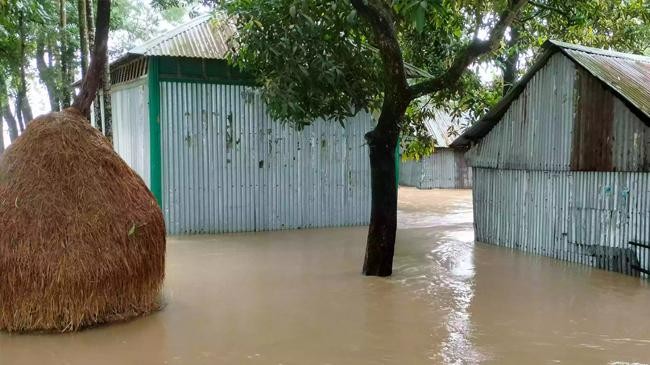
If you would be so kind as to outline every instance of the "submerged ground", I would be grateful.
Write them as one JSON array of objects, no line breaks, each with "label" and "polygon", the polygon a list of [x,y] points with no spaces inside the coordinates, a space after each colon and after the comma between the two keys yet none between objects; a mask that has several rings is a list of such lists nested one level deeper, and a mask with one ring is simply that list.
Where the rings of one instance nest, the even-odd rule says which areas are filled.
[{"label": "submerged ground", "polygon": [[0,335],[0,364],[456,364],[492,363],[497,364],[650,364],[650,286],[639,279],[524,254],[473,242],[471,192],[449,190],[421,191],[401,187],[398,240],[394,275],[391,279],[367,278],[360,276],[366,231],[363,227],[178,238],[169,239],[165,310],[148,317],[126,323],[65,335]]}]

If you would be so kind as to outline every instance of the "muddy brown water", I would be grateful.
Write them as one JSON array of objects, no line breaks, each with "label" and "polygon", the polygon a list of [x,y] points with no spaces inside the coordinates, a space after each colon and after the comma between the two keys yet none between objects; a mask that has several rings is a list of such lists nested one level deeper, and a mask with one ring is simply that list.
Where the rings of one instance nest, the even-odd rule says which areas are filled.
[{"label": "muddy brown water", "polygon": [[394,275],[391,279],[367,278],[360,275],[366,231],[364,227],[172,238],[169,242],[165,310],[143,319],[66,335],[0,335],[0,364],[446,364],[650,364],[650,286],[638,279],[473,242],[471,192],[450,190],[420,191],[401,187],[398,241]]}]

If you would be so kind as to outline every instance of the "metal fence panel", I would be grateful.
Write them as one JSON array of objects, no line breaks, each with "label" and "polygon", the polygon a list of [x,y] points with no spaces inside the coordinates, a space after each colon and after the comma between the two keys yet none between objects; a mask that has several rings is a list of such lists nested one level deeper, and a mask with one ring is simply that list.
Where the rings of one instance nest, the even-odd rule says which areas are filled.
[{"label": "metal fence panel", "polygon": [[148,98],[148,90],[145,78],[135,82],[112,87],[111,93],[112,111],[113,142],[115,151],[126,161],[128,165],[140,175],[148,186],[150,186],[150,150],[149,127]]},{"label": "metal fence panel", "polygon": [[161,82],[161,107],[163,171],[163,206],[169,232],[173,234],[213,233],[357,225],[367,224],[369,219],[370,199],[370,181],[368,151],[363,135],[375,125],[369,114],[361,113],[347,122],[345,129],[333,121],[317,121],[300,132],[270,119],[258,91],[246,86],[175,82]]},{"label": "metal fence panel", "polygon": [[590,172],[505,170],[474,168],[475,183],[473,191],[476,237],[478,241],[514,248],[519,250],[633,275],[640,274],[636,267],[650,271],[649,249],[644,247],[650,244],[650,173],[630,172]]}]

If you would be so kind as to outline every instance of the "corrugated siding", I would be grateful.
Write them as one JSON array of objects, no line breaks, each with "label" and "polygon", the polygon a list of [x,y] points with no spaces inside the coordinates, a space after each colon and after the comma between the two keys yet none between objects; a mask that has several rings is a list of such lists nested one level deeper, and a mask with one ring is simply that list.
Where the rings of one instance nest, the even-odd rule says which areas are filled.
[{"label": "corrugated siding", "polygon": [[370,181],[368,151],[363,136],[374,124],[369,114],[361,114],[349,121],[345,129],[335,122],[317,122],[299,132],[270,119],[260,96],[250,88],[243,86],[172,82],[161,82],[161,105],[163,176],[163,205],[168,229],[171,234],[212,233],[355,225],[368,224],[370,204]]},{"label": "corrugated siding", "polygon": [[442,148],[436,150],[432,155],[421,159],[417,161],[401,161],[400,172],[400,184],[406,186],[414,186],[422,189],[445,188],[471,188],[471,171],[464,161],[463,152]]},{"label": "corrugated siding", "polygon": [[613,128],[614,132],[613,145],[613,160],[614,166],[617,171],[650,171],[650,130],[620,99],[614,98],[614,123]]},{"label": "corrugated siding", "polygon": [[475,168],[473,174],[475,181],[473,192],[476,235],[478,241],[519,249],[524,251],[629,274],[637,274],[630,265],[637,265],[646,270],[650,269],[649,249],[629,245],[629,241],[650,245],[650,173],[626,172],[559,172],[491,169]]},{"label": "corrugated siding", "polygon": [[140,81],[111,87],[113,141],[115,150],[127,163],[133,169],[142,177],[146,184],[150,187],[150,147],[148,101],[148,93],[146,79]]},{"label": "corrugated siding", "polygon": [[527,84],[525,89],[511,105],[497,125],[476,145],[466,155],[471,166],[479,167],[514,169],[557,170],[570,170],[572,133],[574,115],[576,70],[573,62],[563,55],[558,53],[551,57],[545,66],[537,72]]}]

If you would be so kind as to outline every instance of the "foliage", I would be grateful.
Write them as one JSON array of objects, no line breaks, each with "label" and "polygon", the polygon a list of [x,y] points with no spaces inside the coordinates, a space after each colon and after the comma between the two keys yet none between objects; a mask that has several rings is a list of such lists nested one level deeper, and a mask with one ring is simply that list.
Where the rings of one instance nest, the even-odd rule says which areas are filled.
[{"label": "foliage", "polygon": [[521,75],[529,67],[540,47],[548,39],[552,39],[599,48],[611,49],[623,52],[640,53],[650,51],[650,3],[645,0],[570,0],[547,0],[530,2],[532,6],[527,7],[513,25],[520,29],[520,36],[516,43],[510,47],[504,47],[500,57],[495,58],[497,65],[505,68],[504,61],[508,55],[514,55],[518,61],[516,68],[517,73]]},{"label": "foliage", "polygon": [[236,21],[240,32],[238,52],[232,55],[231,61],[243,70],[254,74],[263,86],[263,94],[273,116],[279,120],[291,123],[298,128],[308,125],[312,120],[322,117],[341,121],[363,109],[376,107],[382,82],[378,74],[379,60],[377,54],[370,48],[356,13],[348,1],[342,0],[327,2],[316,0],[295,1],[291,0],[265,1],[243,0],[228,4],[228,10],[237,13]]},{"label": "foliage", "polygon": [[[383,86],[381,64],[376,55],[366,49],[366,45],[375,45],[369,31],[346,0],[326,2],[311,0],[231,0],[225,2],[228,12],[235,14],[239,31],[239,51],[233,58],[236,64],[255,74],[260,82],[271,112],[276,118],[301,126],[318,117],[340,120],[362,108],[377,108]],[[430,143],[425,142],[426,137],[421,118],[427,114],[423,111],[415,112],[419,104],[442,109],[456,116],[464,115],[452,134],[456,133],[470,121],[476,120],[496,103],[502,92],[502,79],[493,74],[491,82],[484,80],[486,71],[478,72],[480,65],[494,65],[502,67],[508,54],[515,53],[520,61],[514,70],[521,74],[543,41],[552,38],[599,47],[612,47],[624,51],[640,51],[648,47],[648,5],[641,0],[620,1],[598,0],[540,0],[525,7],[514,23],[521,28],[521,38],[515,45],[484,55],[462,77],[455,87],[428,95],[425,102],[409,106],[402,126],[403,146],[407,156],[424,156],[432,151]],[[475,37],[484,37],[486,30],[494,26],[496,16],[507,4],[506,0],[486,1],[392,0],[392,9],[396,15],[398,37],[405,61],[422,69],[435,77],[446,71],[456,55]],[[219,1],[206,1],[215,5]]]},{"label": "foliage", "polygon": [[[22,90],[38,84],[45,86],[47,90],[51,108],[57,110],[62,106],[62,99],[71,94],[71,83],[80,77],[81,55],[77,0],[54,0],[50,1],[34,0],[0,0],[0,127],[3,121],[9,125],[11,119],[22,116],[15,108],[18,96],[23,91],[33,98],[36,90]],[[149,0],[112,0],[111,22],[109,52],[113,59],[138,43],[150,38],[158,29],[163,18],[171,23],[182,21],[187,12],[184,8],[172,8],[164,11],[153,9],[149,4]],[[61,30],[59,26],[61,15],[59,7],[60,1],[64,4],[67,25]],[[27,82],[25,86],[21,82],[23,74]],[[39,94],[39,99],[46,99]],[[29,100],[24,101],[29,107]],[[62,68],[62,62],[67,64]]]}]

